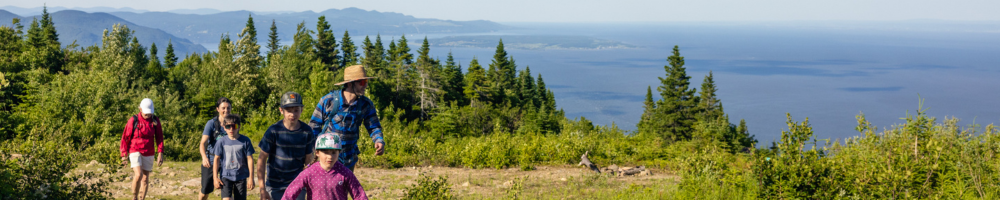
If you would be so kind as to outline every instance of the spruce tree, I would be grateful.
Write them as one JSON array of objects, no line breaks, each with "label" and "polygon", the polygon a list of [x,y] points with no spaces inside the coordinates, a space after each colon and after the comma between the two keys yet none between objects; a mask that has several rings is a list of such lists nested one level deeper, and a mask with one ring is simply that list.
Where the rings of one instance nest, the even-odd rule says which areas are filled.
[{"label": "spruce tree", "polygon": [[698,97],[695,97],[695,89],[688,89],[690,82],[690,78],[686,73],[684,66],[684,57],[680,56],[679,47],[675,46],[673,49],[673,54],[667,58],[670,65],[664,66],[667,78],[660,77],[661,84],[658,88],[662,99],[657,103],[657,110],[654,114],[652,120],[653,124],[642,131],[657,133],[666,140],[671,141],[676,141],[685,140],[691,138],[692,126],[696,123],[696,118]]},{"label": "spruce tree", "polygon": [[58,40],[58,35],[56,31],[54,23],[51,18],[49,13],[47,11],[47,6],[43,6],[42,20],[40,24],[45,41],[49,44],[54,45],[58,47],[60,43]]},{"label": "spruce tree", "polygon": [[399,62],[403,65],[409,65],[413,63],[413,56],[410,52],[411,50],[408,46],[408,42],[404,35],[397,41],[396,45],[395,58],[396,58],[395,62]]},{"label": "spruce tree", "polygon": [[464,105],[466,104],[464,96],[464,77],[461,71],[461,66],[456,64],[453,57],[451,52],[449,52],[445,65],[444,73],[445,75],[445,85],[442,85],[446,92],[445,101],[448,102],[455,102],[459,105]]},{"label": "spruce tree", "polygon": [[362,44],[362,51],[364,54],[364,56],[361,62],[361,64],[370,69],[372,67],[378,64],[379,60],[378,61],[379,57],[375,54],[377,49],[368,36],[366,36]]},{"label": "spruce tree", "polygon": [[37,18],[34,18],[28,28],[27,33],[27,44],[32,47],[41,47],[46,44],[45,43],[45,39],[44,33],[41,26],[40,26]]},{"label": "spruce tree", "polygon": [[171,68],[175,66],[178,60],[178,59],[175,54],[174,49],[172,45],[172,40],[168,41],[168,45],[166,49],[164,59],[164,63],[167,68]]},{"label": "spruce tree", "polygon": [[344,35],[341,42],[341,50],[343,54],[341,61],[341,66],[347,67],[348,66],[355,65],[359,64],[359,55],[356,50],[357,50],[355,45],[351,39],[349,35],[348,31],[345,30]]},{"label": "spruce tree", "polygon": [[496,104],[502,104],[507,98],[505,89],[512,86],[507,84],[510,82],[507,75],[507,70],[510,63],[501,38],[498,44],[494,55],[492,61],[486,74],[491,95],[491,101]]},{"label": "spruce tree", "polygon": [[293,45],[289,48],[297,54],[314,54],[315,52],[314,43],[316,43],[311,36],[312,30],[308,30],[305,26],[305,22],[303,21],[296,26],[296,32],[293,36]]},{"label": "spruce tree", "polygon": [[429,53],[429,45],[427,37],[425,37],[421,46],[417,51],[418,55],[417,61],[418,65],[424,65],[429,66],[434,64],[434,60],[430,58]]},{"label": "spruce tree", "polygon": [[334,35],[329,25],[324,16],[320,16],[318,19],[316,31],[316,39],[315,52],[318,59],[325,65],[329,66],[329,70],[334,71],[339,71],[340,68],[345,67],[340,60],[339,52],[337,49],[338,45]]},{"label": "spruce tree", "polygon": [[156,43],[152,43],[149,49],[150,49],[149,52],[150,66],[154,66],[158,68],[162,67],[158,56],[158,50],[155,44]]},{"label": "spruce tree", "polygon": [[383,71],[387,70],[385,68],[387,64],[386,59],[386,51],[383,44],[379,33],[376,36],[376,40],[374,46],[374,53],[375,54],[371,55],[375,57],[372,59],[376,61],[374,65],[375,66],[369,66],[376,70]]},{"label": "spruce tree", "polygon": [[702,83],[701,87],[701,91],[699,93],[699,97],[700,101],[698,105],[698,111],[701,111],[700,115],[699,120],[713,120],[723,116],[724,114],[721,101],[716,97],[716,93],[717,89],[714,82],[712,71],[707,75],[706,75]]},{"label": "spruce tree", "polygon": [[644,111],[641,116],[640,120],[637,124],[637,130],[649,130],[647,129],[651,124],[651,119],[655,112],[656,112],[656,108],[651,89],[651,86],[647,86],[647,93],[645,98],[643,107]]},{"label": "spruce tree", "polygon": [[482,102],[487,96],[486,90],[487,86],[486,76],[486,72],[475,57],[470,62],[466,75],[464,79],[466,84],[463,91],[465,98],[470,100],[471,105],[475,105],[477,101],[478,102]]},{"label": "spruce tree", "polygon": [[270,28],[270,32],[268,36],[269,37],[268,46],[267,45],[268,49],[267,55],[269,60],[272,56],[273,56],[280,47],[279,44],[280,40],[278,36],[276,24],[275,20],[272,19],[272,24]]},{"label": "spruce tree", "polygon": [[519,97],[523,107],[528,107],[537,108],[536,103],[538,100],[535,95],[537,93],[534,91],[536,88],[534,79],[531,74],[530,67],[526,67],[519,75],[518,79],[520,80],[519,87],[520,85],[520,89],[518,92]]}]

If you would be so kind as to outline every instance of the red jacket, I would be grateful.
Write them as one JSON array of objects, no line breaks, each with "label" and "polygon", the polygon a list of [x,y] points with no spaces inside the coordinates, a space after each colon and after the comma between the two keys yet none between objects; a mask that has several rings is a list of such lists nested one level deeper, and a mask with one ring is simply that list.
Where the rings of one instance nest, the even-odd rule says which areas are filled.
[{"label": "red jacket", "polygon": [[[159,120],[145,119],[140,115],[138,114],[134,117],[130,117],[123,131],[120,148],[122,158],[133,152],[137,152],[144,156],[153,156],[155,152],[153,146],[154,138],[157,146],[158,152],[163,152],[163,137],[162,126]],[[133,123],[137,126],[133,134]],[[139,120],[135,124],[133,119]]]}]

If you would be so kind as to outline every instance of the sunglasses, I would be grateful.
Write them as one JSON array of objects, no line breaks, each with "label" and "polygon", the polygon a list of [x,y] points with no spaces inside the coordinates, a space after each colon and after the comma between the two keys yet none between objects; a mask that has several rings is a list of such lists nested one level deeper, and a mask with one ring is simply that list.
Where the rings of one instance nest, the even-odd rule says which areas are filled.
[{"label": "sunglasses", "polygon": [[359,80],[353,82],[359,86],[367,86],[367,81],[368,83],[367,79],[363,79]]},{"label": "sunglasses", "polygon": [[238,128],[238,126],[234,124],[228,124],[230,125],[225,125],[224,128],[227,129],[232,130],[236,128]]}]

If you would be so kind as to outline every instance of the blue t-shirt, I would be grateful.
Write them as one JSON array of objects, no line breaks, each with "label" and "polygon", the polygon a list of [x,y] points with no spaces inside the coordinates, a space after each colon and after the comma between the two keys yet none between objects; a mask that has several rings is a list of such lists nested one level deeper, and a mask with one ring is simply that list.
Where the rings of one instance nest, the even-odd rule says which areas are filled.
[{"label": "blue t-shirt", "polygon": [[250,166],[247,165],[247,157],[252,156],[255,152],[250,139],[245,136],[241,135],[236,140],[232,140],[227,136],[219,138],[213,151],[220,160],[219,166],[221,171],[220,176],[229,180],[236,181],[245,179],[249,177],[249,172]]},{"label": "blue t-shirt", "polygon": [[208,138],[205,150],[208,158],[210,162],[214,159],[214,154],[212,153],[215,145],[218,139],[222,137],[226,137],[226,133],[219,124],[218,117],[208,120],[203,130],[203,135],[208,136]]},{"label": "blue t-shirt", "polygon": [[305,160],[307,155],[313,153],[315,142],[317,136],[313,135],[310,127],[306,123],[299,121],[299,128],[296,130],[288,130],[281,120],[267,128],[259,144],[261,151],[268,153],[267,170],[267,177],[266,186],[278,189],[283,189],[289,185],[298,175],[304,168]]}]

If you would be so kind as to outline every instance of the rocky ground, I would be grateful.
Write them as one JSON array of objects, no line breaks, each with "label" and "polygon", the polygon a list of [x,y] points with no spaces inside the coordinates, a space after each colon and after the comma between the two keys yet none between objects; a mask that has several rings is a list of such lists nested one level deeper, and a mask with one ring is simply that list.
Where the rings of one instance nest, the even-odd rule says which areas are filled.
[{"label": "rocky ground", "polygon": [[[504,169],[473,169],[429,166],[392,169],[358,168],[356,174],[371,199],[399,199],[403,195],[405,188],[416,183],[416,179],[422,174],[433,177],[446,176],[453,194],[462,199],[492,199],[503,198],[520,185],[519,195],[528,199],[574,199],[613,195],[624,189],[640,187],[657,190],[667,190],[666,185],[674,185],[677,181],[677,176],[650,169],[648,173],[634,176],[599,175],[588,169],[567,165],[541,166],[527,172],[516,168]],[[199,162],[166,162],[160,167],[154,167],[151,177],[146,199],[194,199],[199,191],[200,173]],[[118,174],[99,173],[100,179],[113,180],[108,187],[113,199],[130,199],[131,174],[122,167]],[[74,172],[101,172],[104,166],[95,162],[80,165]],[[247,199],[259,199],[259,195],[251,191]],[[219,199],[219,190],[215,190],[210,199]]]}]

